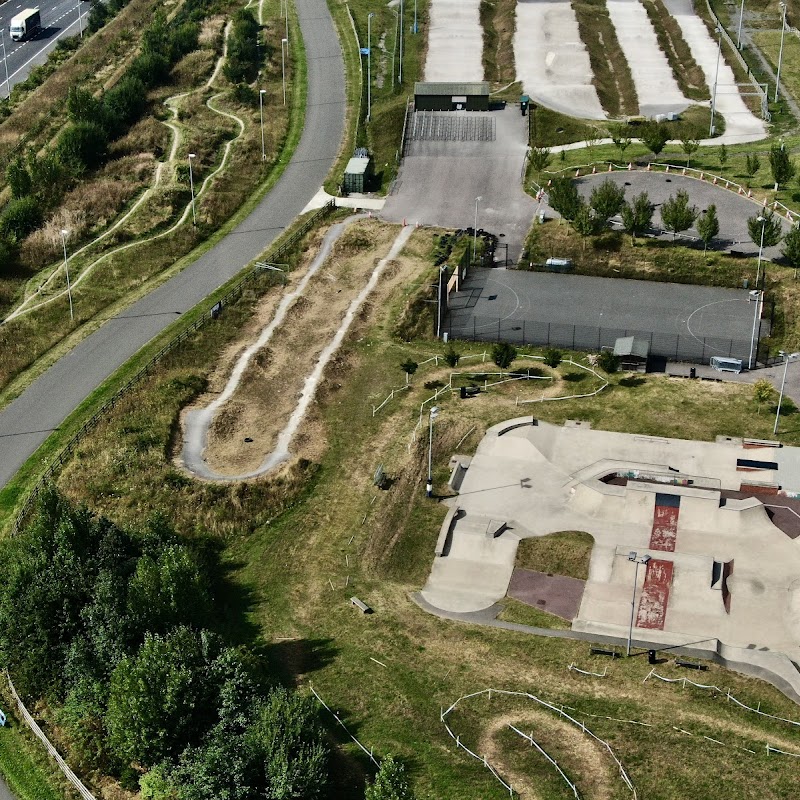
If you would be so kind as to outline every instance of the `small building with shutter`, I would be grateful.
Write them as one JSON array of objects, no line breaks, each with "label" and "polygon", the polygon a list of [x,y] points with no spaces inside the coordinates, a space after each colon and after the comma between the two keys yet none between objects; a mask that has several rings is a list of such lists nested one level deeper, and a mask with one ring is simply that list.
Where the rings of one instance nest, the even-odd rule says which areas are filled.
[{"label": "small building with shutter", "polygon": [[415,111],[488,111],[489,105],[489,82],[467,82],[463,83],[447,82],[417,82],[414,87]]}]

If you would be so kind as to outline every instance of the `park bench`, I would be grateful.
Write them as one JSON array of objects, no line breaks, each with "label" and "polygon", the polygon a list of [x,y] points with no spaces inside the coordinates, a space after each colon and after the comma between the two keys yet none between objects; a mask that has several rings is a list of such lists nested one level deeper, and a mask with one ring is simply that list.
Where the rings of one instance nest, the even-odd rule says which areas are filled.
[{"label": "park bench", "polygon": [[387,477],[385,473],[383,465],[381,463],[378,467],[373,477],[373,483],[377,488],[382,489],[386,488],[387,484]]},{"label": "park bench", "polygon": [[374,612],[367,604],[362,601],[357,597],[354,596],[350,598],[351,603],[357,607],[365,614],[370,614]]},{"label": "park bench", "polygon": [[590,652],[593,655],[600,655],[609,657],[614,658],[618,658],[622,656],[618,651],[596,647],[591,647]]}]

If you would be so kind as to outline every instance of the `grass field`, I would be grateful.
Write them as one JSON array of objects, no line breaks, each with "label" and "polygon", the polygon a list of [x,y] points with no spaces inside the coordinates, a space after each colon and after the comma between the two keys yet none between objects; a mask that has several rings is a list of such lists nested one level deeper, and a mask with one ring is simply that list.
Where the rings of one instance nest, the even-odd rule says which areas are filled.
[{"label": "grass field", "polygon": [[[421,401],[433,393],[423,385],[441,377],[441,368],[423,366],[404,391],[373,417],[370,408],[404,381],[399,364],[408,357],[420,362],[442,347],[425,339],[399,343],[390,333],[418,290],[434,276],[432,237],[420,231],[409,242],[409,253],[420,262],[418,278],[360,318],[330,371],[316,405],[326,446],[317,464],[296,464],[282,476],[234,486],[193,483],[173,463],[175,421],[182,405],[199,390],[218,353],[233,346],[257,299],[253,294],[231,307],[219,324],[202,331],[166,361],[86,440],[59,482],[63,491],[118,520],[136,520],[162,509],[187,536],[208,529],[224,543],[226,560],[245,600],[229,606],[231,627],[244,642],[258,645],[278,673],[294,685],[312,684],[362,741],[379,755],[394,751],[407,761],[419,798],[504,797],[502,788],[481,764],[456,751],[437,716],[461,694],[491,686],[531,692],[589,713],[650,722],[655,730],[591,718],[590,727],[612,743],[643,797],[704,799],[717,793],[768,798],[791,796],[795,778],[794,759],[766,758],[764,741],[800,753],[800,735],[788,726],[743,714],[712,693],[641,681],[650,669],[641,657],[610,664],[609,678],[593,679],[566,672],[570,662],[599,673],[607,665],[581,642],[537,637],[439,620],[422,612],[407,597],[425,581],[445,508],[423,497],[427,437],[411,438]],[[648,377],[632,382],[613,376],[610,388],[592,400],[545,404],[535,414],[556,424],[568,418],[589,419],[595,427],[654,435],[712,438],[718,434],[770,437],[772,420],[767,412],[757,413],[750,388]],[[591,749],[580,762],[557,721],[535,710],[495,698],[462,706],[450,724],[471,748],[488,753],[500,774],[519,773],[520,787],[544,781],[543,766],[504,733],[507,720],[535,730],[560,761],[565,761],[585,797],[624,797],[615,783],[597,783],[596,771],[609,770],[603,754]],[[433,446],[435,488],[444,487],[450,452],[471,452],[488,425],[518,414],[514,394],[489,392],[478,405],[443,397]],[[712,666],[702,681],[732,688],[736,696],[786,716],[797,716],[797,709],[771,687]],[[358,798],[367,766],[353,745],[342,742],[337,797]],[[566,569],[580,569],[578,540],[534,563],[548,564],[561,550]],[[384,492],[370,483],[378,463],[383,463],[393,485]],[[354,593],[374,607],[374,615],[362,616],[347,602]],[[702,735],[758,751],[756,755],[701,739]],[[788,424],[785,441],[800,442],[800,425]],[[469,344],[455,343],[461,353],[478,352]],[[680,674],[667,663],[658,669],[666,675]],[[697,736],[675,732],[672,724]]]}]

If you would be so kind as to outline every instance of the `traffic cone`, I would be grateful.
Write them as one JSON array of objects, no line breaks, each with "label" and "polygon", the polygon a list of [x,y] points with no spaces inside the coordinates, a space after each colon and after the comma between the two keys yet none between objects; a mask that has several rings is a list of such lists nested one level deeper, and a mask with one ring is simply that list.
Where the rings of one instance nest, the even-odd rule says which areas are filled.
[{"label": "traffic cone", "polygon": [[593,166],[592,169],[592,174],[596,174],[596,166]]},{"label": "traffic cone", "polygon": [[632,170],[632,162],[629,162],[627,170],[630,171]]}]

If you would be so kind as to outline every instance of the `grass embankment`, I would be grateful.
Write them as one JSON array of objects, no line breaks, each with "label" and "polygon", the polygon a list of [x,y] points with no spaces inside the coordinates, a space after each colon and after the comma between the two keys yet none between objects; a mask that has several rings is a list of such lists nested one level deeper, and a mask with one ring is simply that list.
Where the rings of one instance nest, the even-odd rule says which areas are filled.
[{"label": "grass embankment", "polygon": [[[480,20],[483,31],[483,51],[482,60],[485,80],[490,81],[494,90],[498,89],[516,81],[516,71],[514,53],[514,38],[516,19],[516,2],[512,0],[482,0],[480,7]],[[514,100],[518,100],[521,92],[517,92]]]},{"label": "grass embankment", "polygon": [[571,4],[576,14],[580,36],[588,51],[593,73],[592,82],[596,89],[601,105],[611,118],[638,115],[638,100],[629,65],[617,38],[615,28],[611,20],[604,0],[574,0]]},{"label": "grass embankment", "polygon": [[566,531],[545,536],[524,539],[519,543],[516,557],[515,566],[526,569],[584,580],[588,579],[590,558],[594,540],[589,533],[577,531]]},{"label": "grass embankment", "polygon": [[662,0],[643,0],[643,4],[657,37],[661,49],[668,61],[679,88],[686,98],[700,101],[710,99],[710,93],[703,71],[696,62],[677,22],[667,11]]},{"label": "grass embankment", "polygon": [[[784,35],[783,52],[781,63],[781,80],[782,92],[787,90],[796,101],[800,95],[800,39],[790,32]],[[781,43],[781,35],[780,30],[762,30],[751,33],[752,38],[777,73],[777,67]],[[771,94],[774,98],[774,85]]]},{"label": "grass embankment", "polygon": [[[437,715],[461,694],[488,686],[528,691],[590,713],[651,722],[654,730],[591,719],[590,727],[612,742],[642,796],[666,800],[707,798],[712,792],[777,798],[793,794],[796,777],[794,762],[765,756],[765,740],[794,752],[800,749],[800,733],[787,726],[740,712],[714,694],[641,681],[650,669],[641,657],[613,663],[602,682],[566,672],[569,662],[600,673],[607,662],[589,655],[588,645],[460,624],[426,615],[408,600],[408,592],[421,587],[431,567],[435,540],[446,509],[424,498],[427,446],[424,430],[412,441],[420,403],[433,392],[423,385],[439,373],[433,366],[420,368],[409,391],[400,393],[373,418],[370,407],[404,382],[399,363],[409,357],[419,362],[442,347],[424,339],[402,344],[391,335],[403,311],[437,272],[430,261],[385,304],[371,304],[348,337],[315,403],[325,447],[318,464],[297,464],[287,478],[227,486],[193,483],[171,466],[177,414],[223,348],[231,347],[254,298],[232,305],[220,321],[189,340],[92,433],[60,480],[61,489],[122,521],[161,509],[185,533],[208,528],[225,542],[227,562],[248,599],[247,609],[231,608],[231,625],[244,613],[254,641],[265,644],[271,664],[292,683],[311,683],[339,711],[358,738],[379,755],[394,751],[407,761],[420,798],[507,797],[483,766],[455,750]],[[528,406],[528,411],[557,424],[568,418],[589,419],[596,427],[652,435],[712,439],[719,434],[771,437],[772,420],[766,410],[757,415],[750,387],[650,377],[630,381],[613,375],[611,388],[591,400]],[[499,770],[518,770],[534,781],[539,767],[519,762],[520,749],[493,733],[514,717],[548,738],[554,756],[568,764],[574,749],[555,721],[496,698],[467,705],[451,721],[469,747],[489,753]],[[451,452],[472,452],[488,425],[520,413],[514,394],[489,392],[479,404],[442,396],[433,445],[435,488],[445,485]],[[798,709],[771,687],[712,666],[704,678],[769,711],[793,718]],[[343,744],[340,798],[361,798],[358,773],[365,765],[352,744]],[[410,257],[426,260],[434,243],[428,231],[420,231],[409,242]],[[597,770],[575,763],[573,777],[589,797]],[[675,731],[671,726],[756,750],[754,756]],[[393,482],[386,492],[371,486],[376,464],[383,463]],[[374,615],[360,615],[348,602],[355,594],[375,608]],[[800,427],[789,422],[784,440],[800,442]],[[477,346],[455,343],[461,353],[478,352]],[[658,669],[669,676],[679,672],[665,663]],[[597,755],[595,767],[605,769],[605,756]],[[612,784],[607,797],[623,791]]]}]

